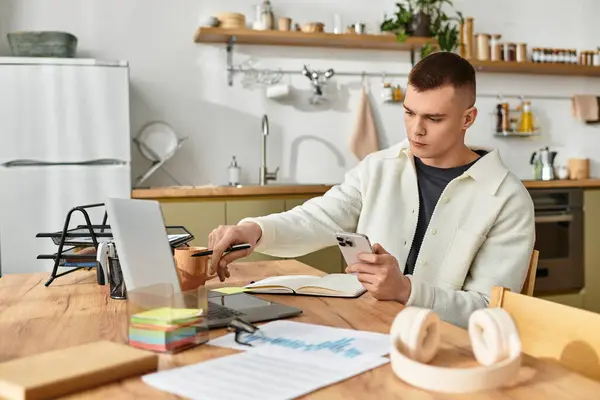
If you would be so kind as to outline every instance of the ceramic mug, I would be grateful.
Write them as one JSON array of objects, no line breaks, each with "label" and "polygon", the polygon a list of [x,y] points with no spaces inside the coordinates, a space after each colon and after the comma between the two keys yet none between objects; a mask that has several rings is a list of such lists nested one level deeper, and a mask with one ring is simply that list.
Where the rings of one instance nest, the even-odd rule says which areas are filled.
[{"label": "ceramic mug", "polygon": [[193,254],[207,250],[207,248],[190,246],[191,247],[183,247],[175,248],[174,253],[174,258],[177,272],[179,276],[182,291],[194,290],[204,285],[209,280],[215,278],[218,274],[209,275],[208,270],[209,258],[208,256],[192,257]]}]

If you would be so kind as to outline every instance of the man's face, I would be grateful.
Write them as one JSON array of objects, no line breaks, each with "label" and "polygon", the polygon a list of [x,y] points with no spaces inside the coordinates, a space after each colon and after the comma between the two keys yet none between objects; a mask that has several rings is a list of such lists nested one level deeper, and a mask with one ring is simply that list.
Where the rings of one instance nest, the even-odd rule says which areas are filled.
[{"label": "man's face", "polygon": [[408,140],[413,154],[422,159],[440,159],[445,157],[448,153],[464,144],[464,132],[474,122],[477,111],[474,107],[469,108],[470,104],[464,93],[449,85],[434,89],[418,92],[410,85],[408,85],[404,103],[405,112],[404,116]]}]

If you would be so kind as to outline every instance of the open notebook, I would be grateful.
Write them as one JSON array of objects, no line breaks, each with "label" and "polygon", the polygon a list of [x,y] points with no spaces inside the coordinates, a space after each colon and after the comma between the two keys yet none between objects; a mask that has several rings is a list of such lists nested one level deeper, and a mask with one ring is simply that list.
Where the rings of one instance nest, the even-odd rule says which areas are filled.
[{"label": "open notebook", "polygon": [[299,275],[294,275],[270,277],[245,286],[248,292],[252,293],[275,294],[296,294],[318,296],[341,297],[348,297],[352,298],[361,296],[366,290],[358,280],[356,276],[351,274],[330,274],[322,277]]}]

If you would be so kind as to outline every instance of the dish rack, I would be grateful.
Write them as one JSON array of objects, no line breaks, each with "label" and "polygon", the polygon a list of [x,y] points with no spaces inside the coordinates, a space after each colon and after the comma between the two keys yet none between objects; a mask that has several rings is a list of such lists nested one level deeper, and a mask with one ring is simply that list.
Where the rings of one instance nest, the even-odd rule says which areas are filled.
[{"label": "dish rack", "polygon": [[[104,207],[104,203],[76,206],[67,213],[62,230],[48,233],[37,233],[36,238],[50,238],[58,248],[55,254],[41,254],[36,257],[40,260],[53,260],[54,264],[48,280],[44,285],[48,287],[55,279],[81,269],[91,270],[96,267],[96,277],[99,285],[105,285],[105,273],[97,259],[97,253],[100,242],[113,242],[113,235],[110,227],[107,223],[108,215],[105,209],[101,224],[92,224],[88,210],[93,208]],[[168,238],[172,249],[186,245],[195,238],[184,226],[166,226]],[[70,228],[72,216],[76,213],[81,213],[85,221],[85,224]],[[70,268],[66,271],[58,272],[59,268]]]}]

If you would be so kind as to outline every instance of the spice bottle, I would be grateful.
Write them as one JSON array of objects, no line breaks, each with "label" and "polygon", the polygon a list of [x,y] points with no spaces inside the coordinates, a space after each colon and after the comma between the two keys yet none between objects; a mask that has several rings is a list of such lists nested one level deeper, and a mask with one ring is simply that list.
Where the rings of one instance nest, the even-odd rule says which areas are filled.
[{"label": "spice bottle", "polygon": [[531,105],[530,101],[525,101],[523,102],[521,118],[520,131],[525,133],[529,133],[533,131],[533,116],[531,110]]},{"label": "spice bottle", "polygon": [[383,84],[382,96],[382,100],[385,102],[392,102],[394,98],[394,90],[391,84],[387,82]]},{"label": "spice bottle", "polygon": [[240,184],[241,169],[238,165],[236,158],[236,156],[233,156],[232,161],[228,169],[229,183],[230,186],[236,186]]},{"label": "spice bottle", "polygon": [[532,48],[532,56],[531,61],[534,63],[538,63],[539,61],[539,49],[537,48]]},{"label": "spice bottle", "polygon": [[394,102],[398,102],[402,101],[403,94],[401,89],[400,85],[396,85],[393,89],[393,100]]},{"label": "spice bottle", "polygon": [[497,104],[496,123],[496,132],[498,133],[502,133],[503,131],[503,108],[502,104]]},{"label": "spice bottle", "polygon": [[502,131],[507,133],[510,129],[509,112],[509,104],[507,103],[503,103],[501,104],[502,108]]}]

